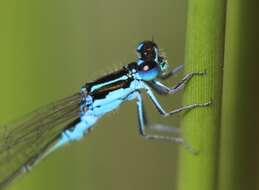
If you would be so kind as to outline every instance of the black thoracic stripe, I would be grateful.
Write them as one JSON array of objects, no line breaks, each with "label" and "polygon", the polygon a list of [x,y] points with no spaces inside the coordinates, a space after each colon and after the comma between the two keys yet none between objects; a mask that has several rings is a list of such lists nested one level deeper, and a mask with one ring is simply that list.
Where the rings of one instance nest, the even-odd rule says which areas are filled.
[{"label": "black thoracic stripe", "polygon": [[[128,88],[133,79],[130,75],[132,69],[137,67],[136,62],[129,64],[128,67],[123,67],[123,68],[119,70],[109,74],[96,80],[92,82],[88,83],[85,84],[85,87],[88,93],[92,96],[94,100],[96,99],[100,99],[105,98],[107,94],[113,91],[117,90],[121,88]],[[125,79],[117,80],[124,76],[127,76],[127,79]],[[101,86],[98,88],[93,88],[97,86]],[[107,83],[106,85],[104,84]]]},{"label": "black thoracic stripe", "polygon": [[129,87],[132,80],[134,79],[131,78],[127,78],[129,79],[117,81],[113,83],[106,85],[100,88],[93,91],[90,95],[92,95],[92,96],[94,100],[98,99],[102,99],[106,97],[107,94],[113,91],[123,88],[127,88]]}]

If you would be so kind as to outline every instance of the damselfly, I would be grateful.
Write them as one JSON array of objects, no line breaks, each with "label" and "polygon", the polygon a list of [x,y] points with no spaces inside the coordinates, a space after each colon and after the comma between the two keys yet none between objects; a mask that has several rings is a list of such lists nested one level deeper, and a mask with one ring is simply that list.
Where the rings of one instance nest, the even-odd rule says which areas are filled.
[{"label": "damselfly", "polygon": [[79,140],[86,135],[100,118],[107,113],[112,111],[120,106],[123,102],[131,100],[136,100],[137,106],[140,135],[147,139],[172,141],[183,145],[190,150],[192,150],[180,136],[165,136],[146,134],[146,128],[149,128],[161,131],[178,133],[179,129],[159,124],[149,124],[145,115],[142,97],[142,93],[146,93],[149,98],[161,115],[165,117],[190,109],[207,106],[210,103],[193,104],[184,106],[169,112],[165,111],[153,93],[153,90],[162,95],[174,94],[183,88],[192,77],[196,75],[202,75],[205,73],[199,72],[192,72],[185,75],[182,80],[173,87],[168,87],[159,81],[167,79],[181,70],[183,66],[181,65],[175,69],[170,70],[165,56],[159,50],[157,45],[152,41],[143,41],[137,47],[137,60],[124,66],[119,70],[88,83],[82,86],[81,91],[71,96],[39,109],[25,116],[21,119],[15,122],[0,127],[0,188],[4,186],[14,179],[18,175],[27,171],[41,159],[54,150],[70,142]]}]

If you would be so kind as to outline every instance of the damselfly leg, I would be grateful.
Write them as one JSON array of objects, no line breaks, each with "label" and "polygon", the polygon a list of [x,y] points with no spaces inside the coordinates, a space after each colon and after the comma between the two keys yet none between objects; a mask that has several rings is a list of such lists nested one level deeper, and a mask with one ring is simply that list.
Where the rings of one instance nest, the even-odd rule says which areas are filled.
[{"label": "damselfly leg", "polygon": [[[181,137],[156,135],[152,135],[146,134],[145,129],[146,128],[154,129],[161,132],[171,132],[177,135],[180,135],[180,129],[178,128],[166,126],[161,124],[157,124],[153,125],[148,123],[146,116],[145,117],[144,107],[141,95],[138,91],[137,93],[137,97],[138,115],[140,133],[145,139],[154,140],[161,140],[170,141],[174,142],[178,144],[182,144],[186,149],[192,153],[196,153],[196,151]],[[164,109],[161,105],[158,100],[153,93],[151,89],[147,86],[145,86],[146,92],[148,96],[151,100],[153,104],[160,114],[165,117],[179,113],[185,111],[191,110],[195,108],[201,107],[205,107],[211,104],[211,102],[201,103],[196,103],[184,106],[173,110],[168,112],[164,110]]]},{"label": "damselfly leg", "polygon": [[178,82],[175,86],[171,87],[169,87],[160,82],[161,81],[156,80],[152,80],[152,81],[148,83],[156,92],[162,95],[174,94],[183,89],[191,79],[194,76],[201,76],[205,74],[205,72],[191,72],[187,74],[182,78],[182,80]]},{"label": "damselfly leg", "polygon": [[[144,109],[144,107],[141,95],[140,93],[137,93],[137,105],[138,113],[139,129],[140,135],[144,137],[145,139],[150,140],[155,140],[170,141],[179,144],[183,145],[183,147],[187,149],[190,153],[195,154],[198,152],[192,148],[192,146],[187,143],[180,135],[180,129],[175,127],[170,127],[165,125],[159,124],[149,124]],[[146,132],[146,128],[154,129],[158,131],[165,132],[169,132],[173,133],[179,136],[165,136],[161,135],[147,134]],[[179,110],[181,109],[176,109]]]},{"label": "damselfly leg", "polygon": [[[145,129],[147,128],[159,130],[159,129],[164,132],[171,132],[177,135],[179,135],[180,131],[179,128],[171,127],[160,124],[150,124],[147,119],[144,108],[144,106],[141,94],[138,92],[136,92],[137,100],[138,117],[140,134],[141,135],[146,139],[165,140],[173,141],[174,142],[182,145],[183,139],[179,137],[164,136],[156,135],[151,135],[147,134]],[[165,129],[167,130],[164,130]]]},{"label": "damselfly leg", "polygon": [[155,96],[151,89],[147,86],[146,87],[145,86],[146,90],[148,96],[151,100],[154,105],[161,115],[165,117],[171,115],[173,115],[180,112],[186,111],[199,107],[205,107],[211,104],[211,102],[201,103],[196,103],[188,105],[186,105],[184,106],[171,111],[167,112],[163,109],[157,98]]}]

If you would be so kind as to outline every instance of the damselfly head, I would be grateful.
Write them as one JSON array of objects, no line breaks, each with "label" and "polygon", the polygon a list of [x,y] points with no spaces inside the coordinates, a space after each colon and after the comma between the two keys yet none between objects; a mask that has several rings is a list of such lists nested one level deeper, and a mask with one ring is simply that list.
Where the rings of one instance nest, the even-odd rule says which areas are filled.
[{"label": "damselfly head", "polygon": [[156,43],[152,41],[143,41],[138,45],[136,49],[138,58],[137,62],[138,68],[138,74],[141,79],[144,80],[149,81],[147,80],[152,80],[160,76],[163,76],[167,74],[169,69],[169,65],[168,65],[166,57],[164,53],[159,51],[159,49]]},{"label": "damselfly head", "polygon": [[145,41],[141,42],[137,47],[136,50],[138,58],[139,59],[143,60],[144,61],[148,61],[157,60],[158,56],[158,46],[152,41]]}]

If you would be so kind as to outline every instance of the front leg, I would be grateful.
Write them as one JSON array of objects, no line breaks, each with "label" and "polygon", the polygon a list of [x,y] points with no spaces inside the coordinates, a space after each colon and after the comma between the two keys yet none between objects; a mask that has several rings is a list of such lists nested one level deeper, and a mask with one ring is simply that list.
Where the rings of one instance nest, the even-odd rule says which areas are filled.
[{"label": "front leg", "polygon": [[203,72],[192,72],[187,74],[186,74],[181,81],[176,84],[175,86],[171,87],[169,87],[163,84],[157,80],[152,80],[151,82],[147,83],[149,85],[157,92],[162,95],[174,94],[176,93],[185,87],[188,82],[189,82],[192,77],[196,75],[197,76],[206,74]]}]

